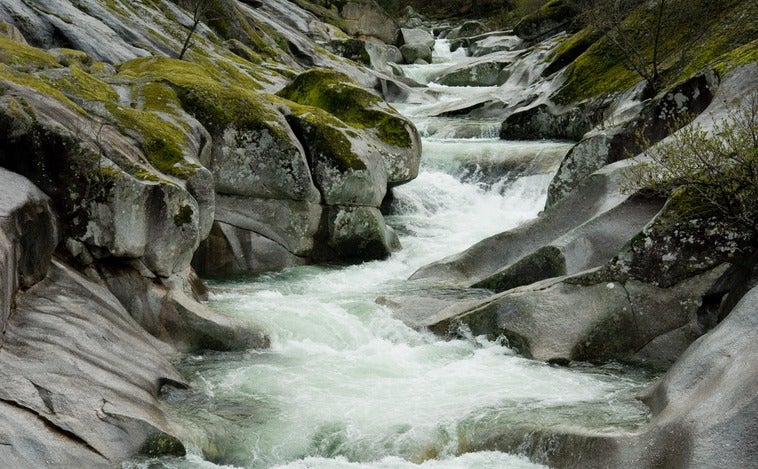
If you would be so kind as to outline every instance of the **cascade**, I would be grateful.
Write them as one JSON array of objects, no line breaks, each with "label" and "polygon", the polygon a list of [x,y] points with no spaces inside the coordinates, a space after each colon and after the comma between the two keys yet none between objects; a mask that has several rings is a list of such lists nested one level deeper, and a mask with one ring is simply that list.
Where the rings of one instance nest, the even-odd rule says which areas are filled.
[{"label": "cascade", "polygon": [[[434,286],[404,280],[420,266],[459,251],[485,237],[518,226],[543,210],[548,182],[570,146],[563,142],[507,142],[496,139],[498,120],[434,117],[450,102],[497,91],[497,87],[477,88],[445,87],[429,83],[438,72],[454,61],[465,60],[465,52],[450,53],[446,41],[437,41],[433,65],[404,67],[405,74],[425,84],[434,101],[423,104],[396,103],[397,108],[416,122],[423,135],[423,164],[418,179],[394,189],[395,200],[387,220],[397,231],[404,248],[385,260],[350,266],[304,266],[269,274],[211,283],[212,307],[259,323],[272,338],[269,350],[184,357],[179,366],[194,385],[190,391],[173,391],[166,398],[176,420],[195,433],[188,457],[133,462],[129,467],[207,468],[225,467],[346,468],[543,468],[523,456],[491,451],[469,452],[477,443],[508,428],[578,426],[599,432],[633,428],[647,421],[647,410],[632,397],[649,383],[649,377],[617,366],[560,368],[522,358],[503,340],[492,341],[462,333],[462,338],[447,341],[405,325],[374,300],[381,295],[412,295]],[[457,298],[482,295],[479,291],[448,291],[444,294]]]}]

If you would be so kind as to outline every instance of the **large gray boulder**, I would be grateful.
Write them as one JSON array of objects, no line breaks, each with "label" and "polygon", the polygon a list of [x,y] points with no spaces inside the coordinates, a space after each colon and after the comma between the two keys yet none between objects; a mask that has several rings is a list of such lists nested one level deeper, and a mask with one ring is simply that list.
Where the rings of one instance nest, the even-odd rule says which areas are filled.
[{"label": "large gray boulder", "polygon": [[506,66],[512,63],[514,58],[512,54],[504,53],[506,54],[495,54],[479,59],[467,61],[446,70],[435,81],[440,84],[448,86],[493,86],[503,84],[505,80],[501,73]]},{"label": "large gray boulder", "polygon": [[403,44],[399,49],[404,62],[410,64],[428,64],[432,62],[432,49],[424,44]]},{"label": "large gray boulder", "polygon": [[272,108],[256,110],[267,117],[258,128],[241,129],[233,124],[219,132],[214,141],[212,159],[206,165],[214,174],[216,191],[222,194],[246,196],[252,198],[285,199],[318,202],[320,195],[313,182],[303,148],[289,127],[283,116]]},{"label": "large gray boulder", "polygon": [[399,45],[422,45],[430,49],[434,47],[435,40],[432,34],[426,30],[418,28],[401,28],[398,40]]},{"label": "large gray boulder", "polygon": [[[621,162],[602,169],[594,174],[561,203],[545,211],[537,218],[513,230],[498,234],[477,243],[465,251],[421,267],[411,276],[411,280],[424,280],[448,285],[463,286],[478,285],[498,289],[517,286],[509,282],[507,278],[538,280],[532,275],[514,277],[513,273],[525,268],[528,263],[533,262],[535,267],[530,269],[539,279],[558,273],[575,273],[585,269],[602,265],[618,253],[627,241],[641,230],[655,215],[662,206],[662,201],[631,196],[621,192],[620,185],[624,180],[627,163]],[[543,251],[536,257],[528,258],[546,246],[552,246],[559,250],[558,259],[554,261],[546,259],[547,264],[558,265],[558,270],[552,269],[541,272],[539,258],[551,252]]]},{"label": "large gray boulder", "polygon": [[341,8],[340,12],[345,21],[346,29],[347,33],[354,36],[367,36],[376,37],[386,43],[394,43],[398,27],[396,21],[387,14],[384,9],[377,4],[374,0],[353,0],[345,3]]},{"label": "large gray boulder", "polygon": [[[0,196],[0,331],[4,331],[14,306],[16,292],[20,289],[27,289],[43,279],[47,274],[50,264],[50,258],[59,241],[59,231],[56,217],[53,212],[49,198],[24,177],[0,168],[0,185],[3,189]],[[5,341],[5,335],[0,332],[0,349]]]},{"label": "large gray boulder", "polygon": [[0,431],[0,460],[15,467],[75,467],[85,464],[89,467],[111,467],[141,450],[149,452],[157,449],[151,442],[163,441],[174,454],[183,454],[184,449],[175,437],[176,430],[162,410],[157,397],[165,384],[184,386],[183,380],[161,352],[165,347],[145,332],[121,306],[117,299],[102,286],[92,282],[60,263],[54,262],[49,275],[27,291],[17,296],[17,306],[5,329],[6,344],[0,349],[0,377],[4,383],[0,390],[1,420]]},{"label": "large gray boulder", "polygon": [[[727,268],[723,266],[666,288],[659,287],[631,279],[620,281],[597,272],[582,273],[578,275],[535,283],[529,286],[516,288],[483,300],[476,306],[467,305],[464,312],[456,305],[436,313],[423,325],[438,333],[447,334],[464,326],[475,335],[485,334],[493,338],[503,334],[522,354],[538,360],[565,363],[575,361],[620,359],[630,361],[644,361],[656,366],[667,366],[699,335],[698,310],[704,297]],[[683,341],[673,341],[674,336],[664,337],[674,331],[685,336]],[[658,338],[667,344],[654,349],[648,345]]]}]

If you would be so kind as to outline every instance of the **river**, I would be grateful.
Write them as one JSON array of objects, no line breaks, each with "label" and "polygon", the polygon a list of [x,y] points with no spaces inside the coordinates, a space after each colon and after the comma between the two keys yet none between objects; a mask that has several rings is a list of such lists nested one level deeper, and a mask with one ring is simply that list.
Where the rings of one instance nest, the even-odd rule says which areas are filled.
[{"label": "river", "polygon": [[[423,136],[422,167],[418,179],[394,189],[395,198],[387,221],[397,232],[404,248],[385,260],[350,266],[306,266],[258,276],[211,283],[211,307],[259,323],[271,337],[271,349],[241,353],[219,353],[185,357],[178,365],[193,385],[190,391],[173,391],[165,398],[175,419],[194,432],[188,457],[129,462],[128,468],[280,467],[285,468],[542,468],[524,457],[494,451],[466,452],[485,437],[506,431],[510,426],[579,427],[603,432],[634,428],[648,420],[647,410],[633,398],[652,378],[619,365],[558,367],[521,358],[501,342],[472,336],[448,341],[408,327],[375,301],[378,296],[413,294],[430,287],[406,280],[418,267],[461,250],[487,236],[512,228],[536,216],[544,206],[548,182],[570,146],[563,142],[509,142],[496,139],[499,120],[432,117],[450,102],[497,90],[490,88],[450,88],[428,83],[427,99],[414,103],[395,103],[398,110],[413,119]],[[445,42],[438,41],[434,65],[405,67],[405,74],[423,82],[463,54],[451,54]],[[450,296],[482,295],[475,291],[449,291]],[[194,446],[205,446],[205,455]]]}]

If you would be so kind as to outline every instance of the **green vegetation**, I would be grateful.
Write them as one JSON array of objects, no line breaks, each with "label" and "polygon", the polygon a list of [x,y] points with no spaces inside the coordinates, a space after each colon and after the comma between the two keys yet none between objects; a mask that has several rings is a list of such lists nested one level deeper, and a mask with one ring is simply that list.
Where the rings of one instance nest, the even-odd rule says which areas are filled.
[{"label": "green vegetation", "polygon": [[56,57],[51,54],[30,46],[25,45],[0,35],[0,63],[6,64],[17,70],[24,72],[29,72],[44,69],[61,67]]},{"label": "green vegetation", "polygon": [[352,145],[346,134],[350,131],[348,127],[341,121],[322,109],[314,107],[294,105],[290,107],[291,113],[288,117],[288,121],[295,132],[302,139],[311,159],[320,160],[335,167],[341,172],[366,170],[367,166],[352,149]]},{"label": "green vegetation", "polygon": [[566,27],[571,25],[572,20],[579,12],[576,2],[569,0],[550,0],[534,12],[523,17],[514,27],[514,33],[523,38],[532,39],[540,36],[546,32],[558,32],[557,29]]},{"label": "green vegetation", "polygon": [[267,105],[264,95],[254,92],[260,85],[250,77],[240,72],[235,67],[212,67],[169,58],[154,57],[133,60],[119,65],[119,78],[130,80],[167,84],[181,103],[183,108],[195,117],[212,133],[217,135],[230,125],[240,129],[258,130],[266,128],[274,132],[284,132],[280,125],[282,118]]},{"label": "green vegetation", "polygon": [[401,147],[408,147],[412,144],[410,136],[401,117],[390,111],[381,109],[381,98],[355,84],[350,78],[339,72],[323,69],[313,69],[300,74],[292,83],[280,91],[278,95],[299,104],[321,108],[334,115],[346,123],[354,127],[364,129],[372,128],[376,130],[378,138],[388,144]]},{"label": "green vegetation", "polygon": [[665,196],[675,192],[676,213],[686,218],[715,216],[721,221],[751,233],[753,237],[758,237],[758,94],[754,94],[738,109],[730,110],[728,118],[713,122],[712,135],[698,124],[687,126],[675,133],[671,139],[647,150],[651,162],[631,168],[628,174],[629,188],[650,190]]},{"label": "green vegetation", "polygon": [[[593,97],[610,95],[627,89],[642,79],[648,80],[649,94],[665,89],[696,74],[705,67],[712,66],[722,71],[739,63],[744,63],[756,56],[755,39],[758,34],[758,3],[732,0],[716,3],[700,0],[693,2],[682,0],[657,0],[651,4],[647,2],[620,2],[629,9],[608,13],[612,18],[591,19],[591,11],[580,16],[581,20],[606,34],[575,59],[566,71],[567,81],[554,99],[561,104],[577,103]],[[600,6],[618,2],[614,0],[600,0]],[[585,35],[587,31],[580,31],[577,35]],[[569,41],[579,41],[576,36]],[[661,10],[661,1],[666,8]]]}]

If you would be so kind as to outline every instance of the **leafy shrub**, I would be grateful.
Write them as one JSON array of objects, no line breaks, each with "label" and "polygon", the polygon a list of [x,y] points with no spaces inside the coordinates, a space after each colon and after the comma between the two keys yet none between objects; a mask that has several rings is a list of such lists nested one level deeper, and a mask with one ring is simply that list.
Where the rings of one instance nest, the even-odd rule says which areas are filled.
[{"label": "leafy shrub", "polygon": [[649,161],[630,169],[628,175],[628,189],[648,189],[666,197],[676,190],[688,192],[691,196],[687,216],[716,216],[723,221],[749,232],[754,236],[758,235],[758,92],[748,97],[742,106],[729,108],[726,119],[714,120],[710,132],[698,123],[684,127],[662,143],[651,147],[646,151]]}]

